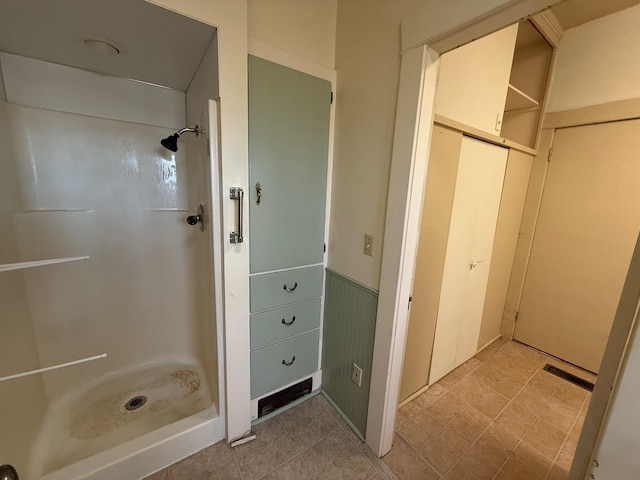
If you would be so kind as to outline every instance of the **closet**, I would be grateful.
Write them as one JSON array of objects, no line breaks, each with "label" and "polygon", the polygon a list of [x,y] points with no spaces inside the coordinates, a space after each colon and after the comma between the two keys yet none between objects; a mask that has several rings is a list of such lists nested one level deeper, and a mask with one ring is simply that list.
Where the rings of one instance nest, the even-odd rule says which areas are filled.
[{"label": "closet", "polygon": [[[331,82],[250,55],[249,60],[249,141],[250,311],[251,398],[256,401],[309,378],[319,370],[319,351],[322,298],[324,282],[325,224],[331,93]],[[275,404],[266,402],[254,418],[270,412]],[[299,391],[305,393],[312,390],[308,381]]]},{"label": "closet", "polygon": [[401,400],[408,401],[470,358],[499,335],[529,177],[540,124],[542,107],[553,49],[530,21],[523,21],[452,51],[442,56],[435,105],[435,120],[424,200],[401,389]]}]

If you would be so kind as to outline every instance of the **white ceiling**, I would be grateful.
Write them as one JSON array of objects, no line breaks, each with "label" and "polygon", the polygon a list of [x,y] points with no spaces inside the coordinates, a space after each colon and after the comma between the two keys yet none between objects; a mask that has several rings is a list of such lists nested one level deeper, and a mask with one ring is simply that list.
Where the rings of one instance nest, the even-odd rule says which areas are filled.
[{"label": "white ceiling", "polygon": [[[215,28],[171,12],[142,0],[0,0],[0,51],[11,53],[115,76],[134,79],[174,88],[182,91],[186,90],[215,32]],[[85,46],[82,41],[88,37],[107,39],[122,47],[121,54],[112,56],[96,53]]]},{"label": "white ceiling", "polygon": [[599,18],[622,10],[638,4],[640,4],[640,0],[567,0],[552,7],[551,10],[565,30],[575,27]]}]

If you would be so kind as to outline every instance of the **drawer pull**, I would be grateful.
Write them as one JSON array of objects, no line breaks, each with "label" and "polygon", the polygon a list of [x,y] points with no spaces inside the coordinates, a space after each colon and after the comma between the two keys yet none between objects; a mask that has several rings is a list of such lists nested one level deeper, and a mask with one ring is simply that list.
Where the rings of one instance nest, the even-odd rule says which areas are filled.
[{"label": "drawer pull", "polygon": [[290,326],[291,325],[295,322],[296,318],[297,317],[293,316],[291,321],[290,322],[286,322],[284,318],[282,319],[281,323],[284,325]]},{"label": "drawer pull", "polygon": [[296,289],[298,285],[296,281],[294,285],[292,288],[287,287],[287,286],[285,283],[282,288],[288,292],[292,292]]},{"label": "drawer pull", "polygon": [[287,363],[283,358],[282,363],[282,364],[286,366],[291,366],[294,362],[296,358],[294,354],[291,361]]}]

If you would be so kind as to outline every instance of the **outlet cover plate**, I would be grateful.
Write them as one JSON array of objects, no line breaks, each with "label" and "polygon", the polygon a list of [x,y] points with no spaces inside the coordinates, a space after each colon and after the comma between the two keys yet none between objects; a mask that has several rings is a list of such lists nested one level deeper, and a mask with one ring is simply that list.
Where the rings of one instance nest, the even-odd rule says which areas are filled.
[{"label": "outlet cover plate", "polygon": [[359,387],[361,387],[363,370],[356,364],[354,362],[352,365],[352,381]]}]

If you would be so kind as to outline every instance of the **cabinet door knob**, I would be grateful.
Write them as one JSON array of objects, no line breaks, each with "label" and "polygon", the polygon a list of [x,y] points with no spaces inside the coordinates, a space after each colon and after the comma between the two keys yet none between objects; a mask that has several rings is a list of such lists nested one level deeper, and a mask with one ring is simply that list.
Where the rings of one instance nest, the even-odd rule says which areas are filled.
[{"label": "cabinet door knob", "polygon": [[295,354],[292,358],[293,359],[289,362],[286,362],[283,358],[282,363],[282,364],[286,366],[290,366],[294,363],[296,356],[295,358]]},{"label": "cabinet door knob", "polygon": [[295,322],[296,318],[297,317],[293,316],[290,322],[286,322],[284,318],[282,319],[281,323],[284,325],[290,326],[291,325]]},{"label": "cabinet door knob", "polygon": [[296,289],[298,285],[296,281],[294,285],[292,288],[287,287],[287,286],[285,283],[282,288],[288,292],[292,292]]}]

